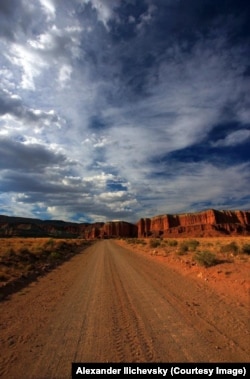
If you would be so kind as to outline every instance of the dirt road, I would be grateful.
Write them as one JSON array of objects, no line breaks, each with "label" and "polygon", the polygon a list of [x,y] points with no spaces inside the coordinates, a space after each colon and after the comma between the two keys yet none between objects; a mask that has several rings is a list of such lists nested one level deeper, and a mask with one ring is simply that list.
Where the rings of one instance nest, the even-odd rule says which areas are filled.
[{"label": "dirt road", "polygon": [[249,340],[249,316],[247,307],[239,306],[222,299],[203,283],[184,277],[157,262],[152,261],[132,251],[117,245],[114,241],[106,240],[97,243],[25,289],[0,304],[1,349],[0,376],[7,379],[71,378],[71,362],[227,362],[248,362],[250,357]]}]

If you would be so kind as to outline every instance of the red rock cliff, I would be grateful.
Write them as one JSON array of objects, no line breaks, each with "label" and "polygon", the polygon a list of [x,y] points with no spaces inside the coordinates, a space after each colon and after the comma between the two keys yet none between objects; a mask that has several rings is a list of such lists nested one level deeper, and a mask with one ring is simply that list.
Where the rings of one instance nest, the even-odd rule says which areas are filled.
[{"label": "red rock cliff", "polygon": [[102,238],[123,237],[137,237],[138,232],[137,229],[137,225],[122,221],[112,221],[114,222],[109,222],[105,223],[101,231],[101,236]]},{"label": "red rock cliff", "polygon": [[171,235],[171,236],[183,234],[187,234],[199,236],[204,235],[210,235],[222,233],[235,233],[250,234],[250,211],[220,211],[211,209],[197,213],[192,213],[169,215],[170,214],[155,216],[156,217],[142,219],[137,223],[138,229],[138,237],[155,236],[166,236]]}]

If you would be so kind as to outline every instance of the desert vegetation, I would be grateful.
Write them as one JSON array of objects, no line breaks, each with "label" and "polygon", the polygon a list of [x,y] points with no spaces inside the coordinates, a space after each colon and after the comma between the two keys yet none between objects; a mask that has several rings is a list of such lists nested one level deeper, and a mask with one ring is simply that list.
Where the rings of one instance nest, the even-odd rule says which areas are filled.
[{"label": "desert vegetation", "polygon": [[250,248],[250,237],[240,237],[220,237],[188,238],[156,238],[134,239],[126,240],[128,244],[137,245],[145,251],[148,251],[151,255],[158,256],[169,257],[171,256],[181,260],[183,256],[192,262],[192,264],[202,266],[206,268],[226,262],[233,263],[238,261],[249,262]]},{"label": "desert vegetation", "polygon": [[129,239],[124,239],[126,240],[128,244],[135,245],[147,245],[147,243],[144,239],[132,238],[127,238]]},{"label": "desert vegetation", "polygon": [[195,253],[193,259],[200,265],[206,267],[210,267],[215,265],[219,262],[218,261],[215,254],[214,254],[209,251],[199,251]]},{"label": "desert vegetation", "polygon": [[82,249],[90,244],[90,241],[78,239],[65,239],[43,238],[1,238],[0,251],[0,287],[5,285],[18,279],[23,279],[36,276],[52,269],[71,257]]}]

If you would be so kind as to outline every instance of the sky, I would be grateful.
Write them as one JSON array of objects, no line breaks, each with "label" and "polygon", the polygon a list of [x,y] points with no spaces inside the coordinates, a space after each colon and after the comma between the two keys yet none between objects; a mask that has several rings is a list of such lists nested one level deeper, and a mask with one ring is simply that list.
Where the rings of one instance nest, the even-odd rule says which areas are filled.
[{"label": "sky", "polygon": [[116,220],[136,222],[142,217],[151,217],[156,215],[195,212],[207,209],[250,209],[250,1],[233,0],[2,0],[0,4],[0,214],[45,219],[56,219],[78,222],[102,222]]}]

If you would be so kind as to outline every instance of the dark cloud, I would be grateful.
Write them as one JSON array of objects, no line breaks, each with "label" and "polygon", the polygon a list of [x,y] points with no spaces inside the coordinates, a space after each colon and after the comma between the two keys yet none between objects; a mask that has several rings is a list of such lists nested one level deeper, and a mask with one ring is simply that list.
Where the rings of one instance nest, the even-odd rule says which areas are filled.
[{"label": "dark cloud", "polygon": [[11,140],[7,138],[0,138],[0,154],[1,158],[0,163],[0,168],[6,170],[4,169],[8,169],[21,170],[27,172],[35,172],[44,171],[46,167],[57,166],[62,166],[66,164],[72,164],[67,161],[67,157],[63,154],[58,152],[53,151],[50,149],[46,148],[46,146],[37,144],[27,144]]},{"label": "dark cloud", "polygon": [[0,1],[0,38],[4,38],[8,41],[19,41],[21,36],[26,36],[30,35],[37,30],[38,25],[41,20],[41,14],[37,10],[37,4],[25,1],[26,0],[10,0],[6,1]]},{"label": "dark cloud", "polygon": [[52,111],[45,112],[40,110],[36,110],[31,108],[26,107],[23,103],[21,98],[15,95],[11,94],[7,91],[0,90],[0,116],[8,114],[11,115],[25,123],[37,123],[42,122],[57,123],[60,121],[59,117]]},{"label": "dark cloud", "polygon": [[27,194],[24,196],[19,198],[22,202],[29,203],[34,203],[45,199],[47,194],[58,193],[60,186],[52,183],[48,182],[46,176],[41,177],[38,173],[34,173],[30,174],[26,172],[21,173],[17,171],[7,171],[3,174],[0,187],[2,192],[23,193]]}]

